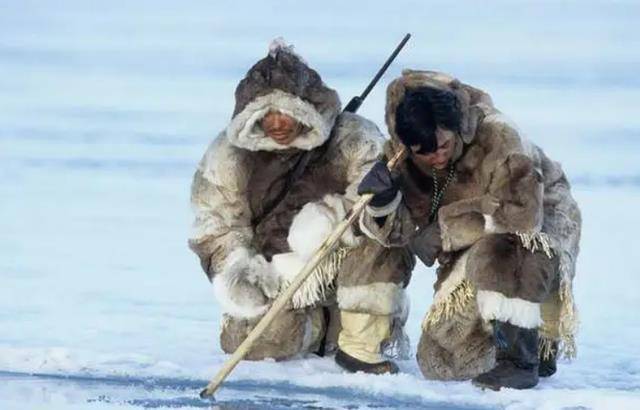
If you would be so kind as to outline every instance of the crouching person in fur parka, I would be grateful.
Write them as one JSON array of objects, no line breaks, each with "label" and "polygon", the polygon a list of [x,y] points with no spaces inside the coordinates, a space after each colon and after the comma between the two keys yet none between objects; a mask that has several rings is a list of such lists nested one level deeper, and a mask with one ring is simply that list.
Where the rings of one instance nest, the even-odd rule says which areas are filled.
[{"label": "crouching person in fur parka", "polygon": [[[196,215],[195,232],[189,243],[213,285],[215,295],[224,313],[221,337],[221,348],[228,353],[234,352],[277,296],[293,279],[358,198],[356,186],[382,153],[384,138],[373,123],[355,114],[342,113],[337,93],[324,84],[318,74],[287,46],[277,41],[272,44],[268,56],[254,65],[237,87],[235,110],[230,124],[210,145],[196,171],[192,187],[192,202]],[[380,373],[397,372],[397,366],[388,356],[408,354],[408,341],[402,329],[407,315],[405,291],[414,262],[413,256],[405,250],[386,248],[358,232],[347,231],[337,250],[317,268],[294,296],[289,308],[278,317],[246,356],[250,361],[271,358],[281,361],[303,353],[336,351],[336,361],[347,370]]]},{"label": "crouching person in fur parka", "polygon": [[570,193],[570,186],[559,164],[549,159],[540,148],[526,141],[493,105],[488,95],[447,75],[434,72],[406,71],[388,87],[386,117],[391,142],[387,148],[388,157],[403,144],[410,154],[395,177],[380,163],[376,164],[360,186],[360,192],[374,193],[374,206],[370,206],[360,220],[362,230],[386,246],[409,246],[429,267],[439,260],[433,303],[425,317],[417,357],[421,369],[426,378],[445,380],[473,379],[475,385],[495,389],[502,387],[529,388],[537,385],[539,376],[549,376],[555,372],[559,347],[570,357],[575,353],[574,335],[577,319],[571,291],[581,224],[580,211]]}]

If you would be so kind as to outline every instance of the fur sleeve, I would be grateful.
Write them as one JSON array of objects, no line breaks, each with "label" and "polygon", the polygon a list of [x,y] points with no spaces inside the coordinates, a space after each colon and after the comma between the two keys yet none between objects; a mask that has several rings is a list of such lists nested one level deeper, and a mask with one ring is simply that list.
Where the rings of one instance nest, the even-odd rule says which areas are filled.
[{"label": "fur sleeve", "polygon": [[253,234],[251,223],[251,213],[246,196],[249,171],[245,153],[229,144],[223,132],[211,144],[201,160],[195,173],[191,189],[191,202],[195,217],[194,228],[189,243],[190,248],[199,256],[202,268],[210,279],[222,269],[229,254],[236,249],[249,247]]},{"label": "fur sleeve", "polygon": [[452,203],[439,210],[439,217],[444,249],[450,251],[464,248],[469,246],[486,234],[491,233],[530,233],[539,232],[542,226],[543,206],[543,189],[540,161],[531,144],[522,139],[515,127],[509,124],[498,115],[487,117],[479,130],[474,143],[480,145],[486,153],[477,170],[483,195]]},{"label": "fur sleeve", "polygon": [[528,233],[539,232],[542,226],[543,214],[543,193],[544,189],[540,164],[540,159],[532,144],[523,138],[515,127],[503,120],[495,120],[489,116],[489,123],[494,135],[498,136],[493,144],[489,145],[490,150],[483,165],[486,169],[488,174],[486,190],[490,200],[484,202],[483,214],[492,217],[486,222],[490,222],[494,230],[515,233]]},{"label": "fur sleeve", "polygon": [[374,123],[355,114],[342,113],[337,124],[335,149],[332,158],[336,166],[344,169],[346,179],[348,184],[343,199],[349,202],[348,210],[358,200],[357,187],[363,178],[381,156],[384,143],[384,137]]},{"label": "fur sleeve", "polygon": [[[333,163],[335,169],[340,170],[347,184],[345,191],[340,197],[344,209],[349,210],[360,198],[357,192],[358,186],[362,179],[380,157],[385,139],[374,123],[355,114],[344,113],[339,116],[336,126],[333,145],[328,157]],[[351,227],[343,237],[354,237],[355,233]],[[326,204],[332,207],[336,205]]]}]

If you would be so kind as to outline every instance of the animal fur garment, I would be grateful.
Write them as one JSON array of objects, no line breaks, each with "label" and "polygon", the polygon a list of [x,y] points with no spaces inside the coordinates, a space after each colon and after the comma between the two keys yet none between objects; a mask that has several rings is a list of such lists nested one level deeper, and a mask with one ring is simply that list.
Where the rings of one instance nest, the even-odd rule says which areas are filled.
[{"label": "animal fur garment", "polygon": [[[195,215],[194,231],[189,241],[190,248],[198,255],[203,269],[214,285],[217,297],[231,321],[224,336],[230,347],[239,338],[232,329],[244,329],[257,318],[273,300],[272,288],[278,280],[281,289],[289,283],[327,235],[344,217],[358,199],[357,185],[382,154],[384,138],[374,123],[353,113],[341,113],[341,105],[337,93],[323,83],[319,75],[280,40],[273,44],[268,56],[256,63],[237,87],[234,114],[229,124],[209,146],[198,166],[193,180],[191,200]],[[368,285],[375,283],[390,284],[395,291],[376,295],[387,300],[363,301],[360,307],[382,305],[389,311],[401,311],[403,300],[397,296],[396,288],[405,289],[414,262],[404,249],[389,250],[351,228],[344,234],[337,250],[318,267],[295,295],[291,309],[310,312],[317,305],[336,303],[335,296],[341,286]],[[302,125],[302,132],[290,145],[284,146],[267,137],[261,127],[261,120],[270,110],[290,115]],[[266,215],[265,209],[282,191],[291,172],[304,153],[310,153],[310,160],[304,171],[289,188],[282,200]],[[239,249],[245,249],[247,258],[264,257],[264,276],[255,278],[248,258],[244,266],[238,261],[231,264],[230,257]],[[299,343],[296,348],[283,349],[288,352],[303,348]],[[256,280],[236,281],[249,276]],[[236,326],[242,319],[250,322]],[[393,263],[379,263],[388,259]],[[365,264],[368,270],[359,269]]]},{"label": "animal fur garment", "polygon": [[[292,252],[273,255],[273,266],[280,276],[285,286],[291,283],[302,270],[307,261],[314,255],[324,241],[346,216],[347,212],[342,201],[338,195],[326,195],[321,202],[314,202],[306,204],[294,218],[290,227],[287,240]],[[360,244],[360,239],[353,235],[352,230],[347,230],[341,239],[342,244],[320,263],[294,295],[292,300],[293,308],[299,308],[314,306],[328,299],[329,294],[335,292],[336,278],[342,267],[342,263],[350,249]]]},{"label": "animal fur garment", "polygon": [[265,313],[268,308],[268,300],[263,290],[258,284],[262,276],[270,275],[272,280],[276,280],[267,261],[261,255],[251,255],[246,248],[238,248],[230,254],[221,273],[213,278],[214,293],[224,312],[237,317],[254,317]]},{"label": "animal fur garment", "polygon": [[[395,110],[408,89],[429,87],[454,95],[461,111],[460,131],[456,137],[453,157],[454,177],[441,200],[437,219],[440,241],[420,241],[426,244],[438,244],[439,248],[424,254],[440,253],[445,266],[441,265],[434,302],[425,319],[423,326],[431,341],[437,341],[431,333],[436,326],[443,326],[473,304],[480,320],[482,312],[487,317],[513,316],[513,320],[532,325],[539,320],[539,305],[549,292],[555,292],[562,302],[555,321],[563,352],[570,357],[576,355],[574,338],[577,327],[577,315],[572,292],[581,223],[580,211],[570,192],[570,186],[559,164],[549,159],[539,147],[527,141],[513,124],[495,108],[489,95],[446,74],[427,71],[406,70],[401,77],[390,83],[387,92],[386,120],[391,140],[384,149],[388,159],[402,146],[396,133]],[[409,158],[399,169],[403,200],[380,227],[371,213],[363,213],[360,219],[361,230],[385,246],[407,246],[418,230],[428,226],[434,185],[432,173],[443,180],[447,172],[423,169]],[[484,298],[483,312],[477,311],[479,290],[490,292],[513,292],[502,299]],[[499,263],[491,264],[493,259],[505,261],[510,276],[504,277],[511,288],[491,283],[492,279],[505,274]],[[455,356],[459,347],[444,341],[443,351]],[[473,373],[461,368],[451,370],[450,376]],[[508,299],[520,299],[532,305],[522,304]],[[469,321],[470,330],[476,328],[475,322]],[[426,373],[433,374],[432,369],[426,369]],[[550,288],[559,282],[558,288]]]}]

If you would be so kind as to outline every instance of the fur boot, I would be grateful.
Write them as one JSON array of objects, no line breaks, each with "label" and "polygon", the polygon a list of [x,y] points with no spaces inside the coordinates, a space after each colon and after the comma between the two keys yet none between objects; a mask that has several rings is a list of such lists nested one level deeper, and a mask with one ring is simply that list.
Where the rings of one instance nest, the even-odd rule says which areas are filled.
[{"label": "fur boot", "polygon": [[493,369],[476,377],[472,381],[474,385],[483,388],[488,388],[496,391],[503,387],[519,389],[527,389],[536,386],[539,380],[538,371],[539,366],[538,347],[538,329],[529,329],[516,326],[506,322],[496,320],[492,322],[494,334],[494,342],[497,348],[496,365]]}]

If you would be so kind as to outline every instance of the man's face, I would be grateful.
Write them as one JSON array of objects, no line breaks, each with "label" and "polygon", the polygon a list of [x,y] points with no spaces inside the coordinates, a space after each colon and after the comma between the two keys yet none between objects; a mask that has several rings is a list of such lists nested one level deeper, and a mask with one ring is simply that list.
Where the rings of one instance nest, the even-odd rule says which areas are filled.
[{"label": "man's face", "polygon": [[265,133],[265,135],[272,139],[280,145],[289,145],[296,139],[300,132],[302,127],[301,127],[300,123],[290,116],[276,111],[271,111],[265,115],[261,121],[261,125]]},{"label": "man's face", "polygon": [[437,150],[435,152],[426,154],[418,154],[417,152],[421,147],[418,145],[410,147],[412,152],[411,153],[412,158],[421,163],[430,167],[440,170],[446,168],[453,155],[455,144],[455,132],[439,127],[436,127],[436,136],[438,144]]}]

